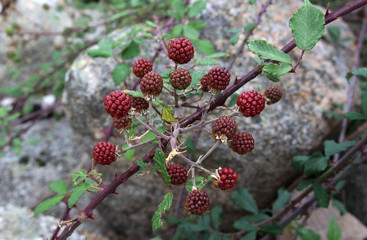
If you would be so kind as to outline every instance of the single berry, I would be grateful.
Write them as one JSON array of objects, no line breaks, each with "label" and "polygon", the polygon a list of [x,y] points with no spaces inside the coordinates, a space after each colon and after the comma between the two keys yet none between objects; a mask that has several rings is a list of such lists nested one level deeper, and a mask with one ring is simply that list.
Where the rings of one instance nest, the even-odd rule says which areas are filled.
[{"label": "single berry", "polygon": [[149,60],[142,58],[135,61],[133,67],[133,73],[138,77],[142,77],[149,72],[151,72],[153,67],[152,63]]},{"label": "single berry", "polygon": [[116,160],[115,153],[116,146],[108,142],[98,142],[95,146],[93,152],[93,158],[96,162],[98,164],[105,165],[109,165]]},{"label": "single berry", "polygon": [[115,90],[117,91],[112,92],[108,95],[105,98],[104,104],[106,109],[107,113],[113,117],[119,117],[126,116],[128,113],[131,107],[131,101],[129,95],[121,91]]},{"label": "single berry", "polygon": [[148,109],[149,107],[149,105],[148,100],[147,102],[144,98],[138,97],[131,97],[132,107],[136,110],[134,111],[140,112]]},{"label": "single berry", "polygon": [[243,155],[247,153],[252,151],[254,148],[254,141],[253,137],[250,133],[246,132],[236,132],[233,137],[230,145],[232,149],[232,150],[241,155]]},{"label": "single berry", "polygon": [[224,168],[218,170],[218,173],[220,178],[216,186],[220,188],[221,190],[225,190],[233,188],[233,187],[237,182],[238,174],[231,168],[224,167]]},{"label": "single berry", "polygon": [[153,96],[157,96],[162,92],[163,84],[163,80],[161,76],[157,73],[153,72],[150,72],[143,76],[140,86],[140,88],[141,90],[144,95]]},{"label": "single berry", "polygon": [[265,99],[262,95],[257,92],[253,90],[249,90],[251,91],[246,91],[239,96],[237,102],[238,108],[239,106],[239,110],[245,117],[249,117],[249,116],[253,117],[256,115],[261,113],[261,112],[265,107]]},{"label": "single berry", "polygon": [[186,198],[185,206],[191,214],[198,215],[200,215],[204,213],[207,209],[209,205],[210,201],[210,200],[208,196],[204,191],[200,190],[194,190],[190,192]]},{"label": "single berry", "polygon": [[207,73],[201,78],[200,82],[201,86],[201,90],[204,92],[209,92],[208,83],[208,73]]},{"label": "single berry", "polygon": [[190,84],[192,79],[190,74],[188,70],[178,68],[180,69],[177,69],[173,72],[170,74],[170,78],[169,80],[171,85],[176,89],[183,90],[187,88]]},{"label": "single berry", "polygon": [[124,129],[129,129],[131,128],[131,124],[132,122],[131,118],[130,118],[126,116],[122,117],[114,117],[113,120],[113,124],[115,128],[116,128],[118,132],[120,132]]},{"label": "single berry", "polygon": [[174,163],[169,165],[166,168],[169,175],[170,176],[172,185],[180,185],[187,181],[187,171],[185,167],[180,164],[176,163]]},{"label": "single berry", "polygon": [[168,43],[168,57],[176,63],[179,64],[185,64],[189,62],[194,56],[194,48],[192,44],[188,39],[181,37],[182,38],[178,38],[170,39]]},{"label": "single berry", "polygon": [[218,91],[223,90],[225,90],[228,85],[229,85],[231,76],[227,69],[223,67],[219,67],[219,66],[211,69],[208,74],[208,86]]},{"label": "single berry", "polygon": [[232,139],[232,138],[236,131],[236,121],[231,118],[227,116],[221,116],[215,121],[212,127],[212,130],[213,136],[215,139],[219,137],[220,139],[222,135],[225,135],[228,139]]},{"label": "single berry", "polygon": [[279,101],[282,97],[282,89],[276,85],[272,85],[265,90],[264,94],[268,101],[267,100],[267,104],[273,104]]}]

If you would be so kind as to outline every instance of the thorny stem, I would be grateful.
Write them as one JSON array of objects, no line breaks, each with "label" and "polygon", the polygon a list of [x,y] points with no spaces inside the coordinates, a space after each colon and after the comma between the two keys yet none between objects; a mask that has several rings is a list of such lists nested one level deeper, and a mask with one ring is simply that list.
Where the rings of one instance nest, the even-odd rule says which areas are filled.
[{"label": "thorny stem", "polygon": [[202,163],[219,145],[220,144],[220,140],[217,140],[210,150],[202,157],[199,157],[198,161],[197,162],[198,165]]},{"label": "thorny stem", "polygon": [[169,138],[169,137],[158,131],[154,128],[142,121],[137,117],[135,117],[133,118],[149,130],[156,134],[158,136],[166,140],[170,139]]},{"label": "thorny stem", "polygon": [[300,57],[299,57],[297,62],[290,72],[295,72],[296,69],[299,65],[302,59],[305,52],[305,50],[302,50]]},{"label": "thorny stem", "polygon": [[143,142],[133,145],[130,144],[130,146],[128,148],[122,149],[118,151],[118,154],[122,154],[130,150],[141,146],[157,140],[159,139],[157,138],[156,138]]}]

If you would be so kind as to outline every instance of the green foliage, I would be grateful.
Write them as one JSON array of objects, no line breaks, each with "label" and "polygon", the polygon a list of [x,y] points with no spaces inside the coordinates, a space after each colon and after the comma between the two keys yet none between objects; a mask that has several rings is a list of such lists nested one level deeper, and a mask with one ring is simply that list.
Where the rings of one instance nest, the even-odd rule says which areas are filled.
[{"label": "green foliage", "polygon": [[357,112],[347,112],[346,114],[345,112],[343,116],[349,120],[363,120],[367,118],[362,114]]},{"label": "green foliage", "polygon": [[109,39],[102,40],[102,41],[98,43],[97,47],[87,51],[88,55],[92,57],[110,57],[114,55],[113,48],[114,41],[113,40],[108,38]]},{"label": "green foliage", "polygon": [[231,196],[232,201],[238,206],[245,210],[255,214],[259,212],[257,205],[255,201],[251,195],[248,191],[248,190],[240,186],[238,187],[237,187],[236,191],[233,192]]},{"label": "green foliage", "polygon": [[[135,148],[128,150],[123,154],[126,159],[130,161],[130,159],[131,161],[135,153]],[[128,144],[124,144],[121,148],[123,150],[129,147],[129,145]]]},{"label": "green foliage", "polygon": [[274,234],[281,234],[283,231],[283,229],[278,223],[274,222],[272,223],[266,224],[260,227],[260,230],[267,233]]},{"label": "green foliage", "polygon": [[194,17],[198,15],[205,9],[206,5],[206,0],[199,0],[195,2],[194,2],[192,6],[189,11],[189,14],[188,14],[190,18]]},{"label": "green foliage", "polygon": [[326,170],[326,169],[328,165],[328,158],[324,156],[323,155],[321,152],[317,152],[313,154],[312,154],[309,159],[305,162],[304,169],[304,173],[308,176],[318,175],[319,174]]},{"label": "green foliage", "polygon": [[283,188],[279,188],[281,189],[278,189],[278,196],[273,206],[273,210],[274,214],[275,212],[280,210],[286,206],[290,200],[291,198],[291,194]]},{"label": "green foliage", "polygon": [[152,228],[153,232],[154,232],[162,226],[163,226],[163,222],[162,222],[161,218],[164,212],[168,211],[172,205],[173,195],[172,193],[167,193],[164,197],[163,201],[158,205],[158,208],[153,216],[152,221]]},{"label": "green foliage", "polygon": [[255,28],[257,24],[255,23],[250,23],[246,25],[245,24],[244,31],[249,31]]},{"label": "green foliage", "polygon": [[[195,178],[196,188],[199,190],[203,189],[208,182],[209,181],[205,178],[201,176],[196,176]],[[190,192],[193,190],[193,182],[191,178],[186,184],[186,189],[189,193]]]},{"label": "green foliage", "polygon": [[234,222],[233,227],[236,229],[246,231],[254,231],[258,228],[257,227],[253,225],[244,218],[243,217],[238,220]]},{"label": "green foliage", "polygon": [[187,137],[183,145],[183,146],[185,149],[187,153],[194,154],[196,151],[196,147],[192,137],[190,136],[188,137]]},{"label": "green foliage", "polygon": [[240,239],[241,240],[256,240],[257,231],[252,231],[248,233],[246,235]]},{"label": "green foliage", "polygon": [[300,240],[321,240],[320,236],[316,233],[309,229],[303,228],[299,226],[299,228],[297,230],[298,233],[300,238],[302,239]]},{"label": "green foliage", "polygon": [[142,162],[144,161],[140,158],[136,160],[136,164],[140,167],[140,170],[144,170],[147,169],[148,163]]},{"label": "green foliage", "polygon": [[296,190],[300,191],[302,190],[311,184],[316,180],[314,179],[305,179],[307,180],[303,180],[297,185]]},{"label": "green foliage", "polygon": [[125,93],[132,96],[133,97],[139,97],[143,98],[145,97],[142,92],[138,91],[125,90],[122,92],[126,92]]},{"label": "green foliage", "polygon": [[342,238],[341,232],[339,227],[334,217],[335,216],[333,216],[330,221],[328,230],[327,235],[327,239],[330,240],[341,240]]},{"label": "green foliage", "polygon": [[273,76],[279,77],[287,73],[292,70],[292,66],[288,64],[283,64],[279,65],[274,63],[268,63],[264,66],[263,71],[272,75]]},{"label": "green foliage", "polygon": [[178,122],[178,119],[173,117],[173,111],[168,105],[164,105],[162,111],[162,120],[169,122]]},{"label": "green foliage", "polygon": [[218,229],[222,221],[222,216],[223,208],[220,206],[215,206],[211,211],[211,216],[213,225],[215,229]]},{"label": "green foliage", "polygon": [[287,63],[291,64],[292,62],[291,58],[287,54],[276,48],[276,47],[269,43],[264,40],[255,40],[253,41],[248,41],[248,46],[250,51],[256,54],[261,58],[265,60],[271,60],[278,61],[283,63]]},{"label": "green foliage", "polygon": [[213,54],[215,53],[215,49],[212,43],[208,40],[193,40],[192,43],[194,45],[195,49],[203,53],[208,55]]},{"label": "green foliage", "polygon": [[68,189],[66,184],[65,181],[55,181],[50,183],[49,188],[54,192],[61,195],[66,195],[68,193]]},{"label": "green foliage", "polygon": [[356,71],[348,72],[346,76],[346,77],[348,80],[354,75],[362,78],[367,79],[367,67],[362,67],[355,70]]},{"label": "green foliage", "polygon": [[129,40],[124,46],[121,52],[121,58],[125,60],[133,58],[139,55],[140,53],[139,44],[136,39],[132,39],[134,40]]},{"label": "green foliage", "polygon": [[343,151],[345,151],[352,147],[356,144],[356,141],[347,141],[339,144],[337,143],[333,140],[326,140],[325,142],[324,140],[325,152],[325,156],[328,157],[329,157],[337,153],[339,153]]},{"label": "green foliage", "polygon": [[332,206],[339,210],[340,214],[343,215],[346,213],[347,213],[347,211],[345,207],[342,202],[339,201],[335,199],[332,199]]},{"label": "green foliage", "polygon": [[55,206],[63,199],[64,199],[64,196],[62,195],[59,195],[49,198],[42,202],[38,205],[37,206],[34,211],[34,216],[36,216],[41,213],[48,210],[50,207]]},{"label": "green foliage", "polygon": [[122,83],[130,73],[130,68],[129,66],[125,64],[120,63],[116,65],[112,73],[112,78],[116,86]]},{"label": "green foliage", "polygon": [[313,189],[316,201],[317,201],[317,205],[320,207],[327,208],[329,204],[330,200],[330,197],[327,192],[321,185],[319,182],[315,181],[313,184]]},{"label": "green foliage", "polygon": [[165,162],[165,155],[161,150],[157,148],[155,154],[153,158],[153,160],[155,164],[160,171],[165,183],[168,185],[171,185],[171,180],[169,175],[166,169]]}]

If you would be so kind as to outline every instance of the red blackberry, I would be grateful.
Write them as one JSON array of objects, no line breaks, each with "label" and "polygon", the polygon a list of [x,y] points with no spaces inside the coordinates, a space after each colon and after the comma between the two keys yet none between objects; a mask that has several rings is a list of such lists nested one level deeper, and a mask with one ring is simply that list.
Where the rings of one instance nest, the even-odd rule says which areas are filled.
[{"label": "red blackberry", "polygon": [[116,128],[118,132],[120,132],[124,129],[129,129],[131,128],[131,124],[132,122],[131,118],[130,118],[126,116],[122,117],[114,117],[113,120],[113,124],[115,128]]},{"label": "red blackberry", "polygon": [[169,175],[171,179],[171,184],[174,185],[180,185],[187,181],[187,171],[185,167],[180,164],[176,163],[175,163],[168,165],[166,168]]},{"label": "red blackberry", "polygon": [[267,104],[273,104],[279,101],[282,97],[282,89],[276,85],[272,85],[265,90],[264,94],[267,99]]},{"label": "red blackberry", "polygon": [[117,91],[112,92],[108,95],[105,98],[104,104],[106,109],[107,113],[113,117],[119,117],[126,116],[128,113],[131,107],[131,101],[129,95],[121,91],[115,90]]},{"label": "red blackberry", "polygon": [[204,92],[208,92],[209,91],[208,84],[208,73],[207,73],[201,78],[200,82],[201,86],[201,90]]},{"label": "red blackberry", "polygon": [[204,191],[198,190],[194,190],[190,192],[186,198],[186,201],[185,206],[191,214],[198,215],[200,215],[204,213],[207,209],[209,205],[210,201],[209,197],[208,196]]},{"label": "red blackberry", "polygon": [[96,162],[98,164],[105,165],[109,165],[116,160],[115,154],[116,146],[108,142],[98,142],[95,146],[93,152],[93,158]]},{"label": "red blackberry", "polygon": [[247,153],[252,151],[254,148],[254,140],[251,134],[247,132],[236,132],[233,137],[230,145],[232,149],[232,150],[241,155],[243,155]]},{"label": "red blackberry", "polygon": [[149,72],[151,72],[153,67],[152,63],[149,60],[142,58],[135,61],[133,67],[133,73],[138,77],[142,77]]},{"label": "red blackberry", "polygon": [[141,90],[144,95],[153,96],[157,96],[162,92],[163,84],[163,80],[161,76],[157,73],[153,72],[150,72],[143,76],[140,86],[140,88]]},{"label": "red blackberry", "polygon": [[229,85],[231,76],[227,69],[223,67],[219,67],[219,66],[211,69],[208,74],[208,80],[207,82],[209,87],[210,87],[216,90],[225,90],[228,85]]},{"label": "red blackberry", "polygon": [[214,136],[215,140],[218,136],[220,139],[221,135],[225,135],[228,139],[231,139],[235,133],[236,131],[236,121],[231,118],[227,116],[221,116],[215,121],[212,127],[213,138]]},{"label": "red blackberry", "polygon": [[180,69],[177,69],[173,72],[170,74],[170,78],[169,80],[172,86],[176,89],[183,90],[187,88],[190,84],[192,79],[190,74],[188,70],[178,68]]},{"label": "red blackberry", "polygon": [[265,99],[262,95],[257,92],[253,90],[249,90],[251,91],[246,91],[239,96],[237,102],[238,107],[239,105],[239,110],[245,117],[249,117],[249,116],[253,117],[256,115],[261,113],[261,112],[265,107]]},{"label": "red blackberry", "polygon": [[185,64],[189,62],[194,56],[194,49],[192,43],[187,39],[182,37],[180,38],[170,39],[168,43],[168,57],[176,63],[179,64]]},{"label": "red blackberry", "polygon": [[132,107],[136,110],[134,111],[140,112],[148,109],[149,107],[149,105],[148,100],[147,102],[144,98],[138,97],[131,97]]},{"label": "red blackberry", "polygon": [[231,168],[224,167],[224,168],[218,170],[219,177],[220,177],[219,181],[216,182],[215,186],[220,188],[221,190],[225,190],[233,188],[233,187],[237,182],[238,174]]}]

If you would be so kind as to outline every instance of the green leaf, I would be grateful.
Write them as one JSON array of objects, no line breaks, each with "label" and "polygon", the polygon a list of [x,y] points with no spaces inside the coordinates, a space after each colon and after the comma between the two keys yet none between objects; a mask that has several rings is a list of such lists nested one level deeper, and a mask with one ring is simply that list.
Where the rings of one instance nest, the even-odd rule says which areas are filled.
[{"label": "green leaf", "polygon": [[187,137],[183,145],[183,147],[187,147],[184,149],[188,152],[186,153],[194,154],[196,151],[196,147],[194,142],[192,136],[188,136],[190,137]]},{"label": "green leaf", "polygon": [[327,168],[328,164],[328,157],[322,156],[324,155],[320,152],[315,152],[306,162],[304,168],[304,173],[308,176],[316,175],[322,172]]},{"label": "green leaf", "polygon": [[320,236],[316,233],[309,229],[302,228],[298,228],[297,231],[301,240],[321,240]]},{"label": "green leaf", "polygon": [[280,66],[274,63],[269,63],[264,66],[263,71],[272,75],[273,76],[279,77],[291,71],[292,70],[292,66],[288,64],[281,64]]},{"label": "green leaf", "polygon": [[208,240],[222,240],[222,239],[218,232],[213,232],[210,236]]},{"label": "green leaf", "polygon": [[66,184],[65,181],[55,181],[50,183],[49,188],[56,193],[63,195],[66,195],[68,193],[68,189]]},{"label": "green leaf", "polygon": [[332,40],[338,42],[340,39],[340,28],[338,27],[328,27],[327,29],[330,37]]},{"label": "green leaf", "polygon": [[9,108],[7,107],[0,107],[0,119],[4,118],[8,113],[9,112]]},{"label": "green leaf", "polygon": [[198,61],[194,64],[197,65],[216,65],[216,60],[214,59],[202,59]]},{"label": "green leaf", "polygon": [[253,41],[248,41],[248,44],[249,50],[256,54],[261,58],[265,60],[272,60],[291,64],[292,62],[291,58],[287,54],[280,50],[276,48],[276,47],[269,43],[264,40],[255,40]]},{"label": "green leaf", "polygon": [[220,206],[216,206],[212,209],[211,214],[212,220],[214,228],[218,229],[220,225],[222,220],[222,216],[223,208]]},{"label": "green leaf", "polygon": [[324,34],[324,30],[325,18],[323,12],[318,8],[312,5],[309,0],[305,0],[305,4],[293,14],[289,22],[289,25],[292,30],[296,45],[302,50],[308,51],[312,49]]},{"label": "green leaf", "polygon": [[367,82],[360,82],[360,84],[359,84],[362,91],[361,96],[361,101],[362,113],[365,115],[363,116],[367,116]]},{"label": "green leaf", "polygon": [[335,199],[332,199],[332,203],[333,207],[334,207],[339,210],[340,214],[343,215],[346,213],[347,213],[347,211],[343,203]]},{"label": "green leaf", "polygon": [[296,190],[300,191],[307,187],[307,186],[311,184],[316,180],[312,179],[305,179],[307,180],[303,180],[300,182],[299,183],[296,188]]},{"label": "green leaf", "polygon": [[139,97],[143,98],[145,97],[142,92],[136,91],[127,90],[123,90],[123,92],[125,92],[127,94],[132,96],[133,97]]},{"label": "green leaf", "polygon": [[324,140],[324,144],[325,150],[324,148],[325,156],[328,157],[329,157],[337,153],[339,153],[343,151],[345,151],[352,147],[356,144],[356,141],[347,141],[339,144],[337,143],[333,140],[326,140],[325,142]]},{"label": "green leaf", "polygon": [[208,40],[193,40],[192,42],[194,46],[196,49],[197,50],[203,53],[208,55],[211,54],[215,53],[215,49],[211,42]]},{"label": "green leaf", "polygon": [[348,80],[354,75],[355,75],[362,78],[367,79],[367,67],[363,67],[359,68],[352,72],[348,72],[346,76],[346,77]]},{"label": "green leaf", "polygon": [[240,186],[232,193],[231,198],[234,203],[245,210],[255,214],[259,212],[258,208],[255,201],[251,195],[248,191],[248,190]]},{"label": "green leaf", "polygon": [[256,27],[257,24],[255,23],[250,23],[246,25],[245,24],[244,31],[249,31]]},{"label": "green leaf", "polygon": [[128,65],[120,63],[116,65],[112,73],[112,77],[114,82],[116,86],[122,83],[130,73],[130,69]]},{"label": "green leaf", "polygon": [[363,120],[367,118],[362,114],[357,112],[347,112],[346,114],[345,112],[343,116],[349,120]]},{"label": "green leaf", "polygon": [[153,160],[155,164],[158,168],[160,171],[165,183],[168,185],[171,185],[171,180],[169,175],[166,169],[165,162],[165,155],[161,150],[157,148],[155,154],[153,158]]},{"label": "green leaf", "polygon": [[79,187],[72,189],[70,195],[70,196],[68,200],[68,207],[70,208],[74,206],[80,198],[86,191],[86,189]]},{"label": "green leaf", "polygon": [[246,235],[240,239],[241,240],[256,240],[257,231],[253,231],[248,233]]},{"label": "green leaf", "polygon": [[162,111],[162,120],[169,122],[178,122],[178,119],[173,117],[173,111],[168,105],[164,105]]},{"label": "green leaf", "polygon": [[[122,155],[124,155],[126,159],[130,161],[133,157],[135,153],[135,148],[131,149],[127,151]],[[127,144],[126,144],[124,145],[120,148],[125,149],[129,147]]]},{"label": "green leaf", "polygon": [[226,57],[231,56],[231,54],[222,52],[218,52],[207,56],[207,58],[215,58]]},{"label": "green leaf", "polygon": [[80,170],[76,170],[73,174],[71,174],[73,185],[74,186],[76,186],[83,182],[87,176],[87,171],[84,169],[78,169]]},{"label": "green leaf", "polygon": [[230,107],[234,106],[237,102],[238,98],[239,95],[236,93],[232,94],[232,95],[229,102],[227,106]]},{"label": "green leaf", "polygon": [[126,43],[121,52],[121,58],[125,60],[133,58],[139,55],[140,53],[139,45],[136,41],[132,40],[131,40]]},{"label": "green leaf", "polygon": [[207,24],[207,23],[201,20],[197,20],[199,21],[191,21],[187,24],[192,27],[198,31],[199,31],[204,28]]},{"label": "green leaf", "polygon": [[152,228],[153,232],[154,232],[162,226],[163,226],[163,222],[162,222],[161,218],[164,212],[168,211],[172,205],[173,195],[172,193],[167,193],[164,197],[163,201],[158,205],[158,208],[153,216],[152,221]]},{"label": "green leaf", "polygon": [[256,2],[256,0],[249,0],[250,5],[251,4],[255,4]]},{"label": "green leaf", "polygon": [[274,234],[281,234],[283,231],[282,227],[277,223],[276,222],[272,223],[266,224],[260,227],[260,230],[267,233]]},{"label": "green leaf", "polygon": [[201,0],[194,2],[194,3],[190,9],[188,14],[190,18],[194,17],[200,14],[206,7],[206,0]]},{"label": "green leaf", "polygon": [[334,217],[333,215],[330,221],[328,230],[327,235],[327,239],[330,240],[341,240],[342,238],[341,232],[339,227]]},{"label": "green leaf", "polygon": [[110,57],[114,55],[114,53],[112,49],[113,47],[114,41],[111,39],[105,39],[98,43],[97,47],[87,51],[88,55],[92,57]]},{"label": "green leaf", "polygon": [[267,74],[266,77],[273,82],[279,82],[280,80],[278,77],[270,74]]},{"label": "green leaf", "polygon": [[185,37],[191,40],[196,39],[200,38],[199,37],[199,33],[196,29],[189,25],[185,25],[183,28],[183,33]]},{"label": "green leaf", "polygon": [[175,0],[171,1],[172,6],[176,12],[176,19],[179,20],[183,18],[186,11],[186,9],[185,5],[184,5],[182,0]]},{"label": "green leaf", "polygon": [[329,204],[330,198],[330,197],[326,191],[321,185],[319,182],[315,181],[313,184],[313,189],[314,193],[318,206],[325,208],[327,208]]},{"label": "green leaf", "polygon": [[342,119],[341,116],[340,116],[336,113],[337,112],[326,110],[322,112],[325,113],[325,114],[330,116],[335,120],[340,120]]},{"label": "green leaf", "polygon": [[279,188],[281,189],[278,189],[278,197],[275,202],[273,206],[273,211],[275,214],[275,212],[280,210],[286,206],[290,200],[291,198],[291,194],[283,188]]},{"label": "green leaf", "polygon": [[140,142],[146,142],[155,138],[156,138],[156,134],[155,134],[152,132],[148,132],[146,136],[140,140],[142,141]]},{"label": "green leaf", "polygon": [[340,182],[339,180],[335,186],[335,190],[338,191],[339,191],[345,187],[346,183],[346,181],[345,180],[341,180]]},{"label": "green leaf", "polygon": [[177,25],[166,34],[164,38],[167,39],[180,37],[182,36],[182,32],[183,26],[180,24]]},{"label": "green leaf", "polygon": [[233,45],[234,45],[238,42],[239,38],[239,34],[234,34],[236,35],[231,36],[230,40],[230,44]]},{"label": "green leaf", "polygon": [[269,218],[269,216],[265,214],[261,213],[256,213],[258,214],[248,215],[243,217],[245,220],[251,223],[258,223],[263,221]]},{"label": "green leaf", "polygon": [[293,168],[297,171],[301,173],[303,172],[304,165],[306,161],[311,157],[308,156],[296,156],[291,160],[291,164]]},{"label": "green leaf", "polygon": [[[196,176],[195,179],[196,186],[198,190],[202,190],[200,189],[204,188],[208,181],[207,180],[207,179],[201,176]],[[192,179],[189,179],[191,180],[186,183],[186,188],[188,192],[191,192],[193,189],[193,183]]]},{"label": "green leaf", "polygon": [[118,19],[126,16],[131,13],[132,10],[126,10],[119,12],[113,15],[109,18],[109,21],[114,21]]},{"label": "green leaf", "polygon": [[36,216],[41,213],[49,209],[50,207],[55,206],[64,199],[64,196],[62,195],[58,195],[51,198],[49,198],[42,202],[38,205],[37,206],[34,211],[34,216]]},{"label": "green leaf", "polygon": [[140,170],[145,170],[147,168],[148,164],[149,163],[142,162],[144,161],[140,158],[136,160],[136,164],[140,167]]},{"label": "green leaf", "polygon": [[33,145],[38,143],[42,141],[42,139],[37,137],[36,137],[34,138],[33,138],[26,142],[28,143],[25,144],[29,145]]},{"label": "green leaf", "polygon": [[157,25],[152,22],[147,20],[146,22],[145,20],[146,25],[152,27],[153,28],[157,28]]},{"label": "green leaf", "polygon": [[243,217],[238,220],[234,222],[233,226],[235,229],[247,231],[253,231],[257,229],[257,227],[253,225],[244,218]]}]

